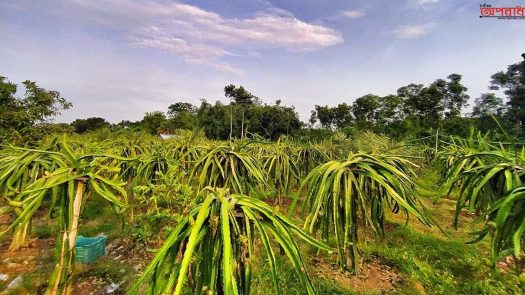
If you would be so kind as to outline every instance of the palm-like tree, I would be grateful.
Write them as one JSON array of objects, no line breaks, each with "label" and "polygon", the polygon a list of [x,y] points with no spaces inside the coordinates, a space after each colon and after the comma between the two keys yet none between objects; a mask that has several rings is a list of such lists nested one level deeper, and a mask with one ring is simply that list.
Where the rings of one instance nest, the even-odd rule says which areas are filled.
[{"label": "palm-like tree", "polygon": [[[24,212],[17,205],[19,204],[20,192],[25,190],[31,184],[44,175],[45,172],[54,170],[55,164],[50,160],[49,155],[8,147],[1,151],[0,160],[0,194],[10,206],[3,207],[0,213],[6,213],[10,212],[14,213],[18,216]],[[30,218],[24,222],[19,224],[13,229],[12,240],[9,250],[16,250],[20,247],[26,244],[27,237],[29,233],[31,222]]]},{"label": "palm-like tree", "polygon": [[358,257],[359,231],[364,232],[364,228],[370,225],[376,234],[384,234],[385,206],[395,213],[403,211],[407,217],[411,214],[427,225],[430,225],[421,203],[414,193],[414,185],[410,177],[412,163],[400,157],[392,156],[382,156],[359,153],[350,155],[345,161],[330,161],[317,167],[305,178],[303,185],[308,187],[307,196],[303,204],[303,212],[307,211],[308,215],[304,224],[304,228],[308,233],[315,234],[320,231],[323,240],[327,241],[334,236],[338,252],[338,262],[341,270],[356,270],[358,266]]},{"label": "palm-like tree", "polygon": [[[56,259],[56,265],[50,277],[47,294],[67,294],[71,292],[75,258],[74,250],[80,215],[89,195],[94,193],[107,200],[115,210],[116,214],[120,214],[122,209],[126,207],[126,192],[123,188],[124,184],[118,179],[119,162],[127,159],[109,155],[97,154],[89,154],[81,155],[72,150],[64,139],[60,144],[60,151],[33,150],[29,149],[14,148],[22,153],[13,164],[19,166],[19,171],[1,170],[0,174],[8,174],[10,180],[24,174],[24,169],[28,169],[27,163],[28,159],[39,158],[45,158],[45,164],[46,171],[30,184],[22,188],[8,204],[9,208],[3,208],[4,211],[13,210],[18,213],[16,218],[5,232],[1,232],[0,236],[10,231],[28,224],[35,212],[47,204],[48,210],[54,214],[57,224],[56,248],[59,255]],[[49,203],[43,200],[49,198]]]},{"label": "palm-like tree", "polygon": [[254,247],[258,235],[269,262],[274,285],[274,294],[280,294],[276,264],[276,257],[271,244],[271,236],[286,254],[305,288],[307,294],[315,294],[293,234],[295,234],[304,241],[323,250],[332,251],[330,247],[310,237],[284,216],[276,212],[265,203],[249,196],[229,193],[228,189],[213,189],[208,187],[203,191],[207,194],[202,203],[196,206],[189,214],[185,216],[167,239],[134,287],[135,294],[144,281],[149,281],[147,294],[181,294],[185,291],[194,294],[250,294],[252,267],[255,254]]},{"label": "palm-like tree", "polygon": [[[492,256],[493,266],[500,257],[512,254],[517,257],[522,255],[523,234],[525,230],[525,188],[524,184],[525,176],[525,149],[518,153],[501,148],[501,150],[475,153],[459,158],[451,164],[451,169],[456,172],[449,175],[449,194],[456,190],[458,194],[454,223],[457,228],[461,211],[466,208],[471,212],[475,212],[484,222],[484,228],[476,233],[477,237],[472,242],[479,241],[489,234],[492,238]],[[464,162],[474,162],[478,164],[465,168]]]},{"label": "palm-like tree", "polygon": [[327,154],[322,147],[314,143],[311,142],[303,144],[297,144],[296,153],[292,156],[296,157],[297,165],[300,173],[300,177],[303,178],[311,172],[311,170],[321,164],[331,160]]},{"label": "palm-like tree", "polygon": [[437,153],[434,160],[436,166],[441,177],[439,181],[442,184],[452,179],[461,173],[474,167],[479,166],[484,164],[484,159],[481,157],[470,157],[473,155],[483,152],[490,152],[499,149],[487,142],[487,138],[478,133],[475,136],[472,132],[469,138],[461,138],[451,137],[449,142],[444,142],[444,146],[442,150]]},{"label": "palm-like tree", "polygon": [[222,144],[212,148],[201,157],[195,164],[189,176],[191,184],[197,176],[199,190],[207,186],[216,187],[224,187],[228,188],[233,192],[247,194],[256,186],[263,187],[268,187],[267,176],[257,160],[251,153],[247,152],[247,144],[239,145],[233,142],[229,142],[226,146]]},{"label": "palm-like tree", "polygon": [[300,181],[300,172],[296,160],[296,156],[297,150],[288,144],[284,143],[279,140],[279,141],[270,145],[266,145],[263,150],[264,152],[262,155],[263,169],[268,173],[268,179],[271,179],[277,191],[277,199],[280,204],[281,202],[281,198],[284,194],[288,194],[293,187],[298,185]]}]

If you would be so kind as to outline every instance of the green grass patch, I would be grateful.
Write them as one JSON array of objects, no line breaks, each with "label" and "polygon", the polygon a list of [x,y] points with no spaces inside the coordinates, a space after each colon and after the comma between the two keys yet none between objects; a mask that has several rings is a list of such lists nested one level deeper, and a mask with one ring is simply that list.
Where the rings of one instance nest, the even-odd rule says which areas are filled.
[{"label": "green grass patch", "polygon": [[35,236],[42,239],[54,237],[55,233],[55,226],[41,225],[35,225],[32,230]]},{"label": "green grass patch", "polygon": [[[281,294],[292,295],[301,295],[306,294],[304,289],[297,274],[287,261],[282,261],[287,258],[281,256],[281,257],[277,259],[277,264],[279,283]],[[269,263],[262,257],[256,263],[257,267],[254,272],[252,280],[252,295],[258,295],[275,294],[274,290]],[[345,295],[351,295],[360,294],[350,290],[346,290],[341,288],[334,282],[309,274],[313,284],[318,294]]]},{"label": "green grass patch", "polygon": [[122,235],[123,224],[121,218],[113,210],[109,203],[104,199],[96,195],[92,195],[89,200],[90,204],[86,206],[83,212],[82,211],[80,226],[78,234],[83,236],[90,237],[96,236],[102,234],[106,235],[110,239],[115,238]]},{"label": "green grass patch", "polygon": [[404,274],[406,280],[398,287],[398,292],[412,294],[525,294],[525,286],[517,274],[504,273],[497,271],[490,271],[489,253],[475,245],[467,245],[462,242],[451,239],[442,238],[429,234],[421,233],[409,228],[402,226],[390,232],[388,236],[380,241],[363,245],[363,248],[367,254],[377,256],[382,261],[394,267]]}]

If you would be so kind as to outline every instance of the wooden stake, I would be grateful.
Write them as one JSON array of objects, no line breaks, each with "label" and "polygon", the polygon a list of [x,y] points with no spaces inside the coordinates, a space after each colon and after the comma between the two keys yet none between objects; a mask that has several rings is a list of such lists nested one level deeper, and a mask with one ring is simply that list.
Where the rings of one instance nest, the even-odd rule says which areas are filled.
[{"label": "wooden stake", "polygon": [[72,252],[75,246],[75,241],[78,230],[78,224],[80,215],[80,211],[82,203],[83,192],[84,188],[85,179],[78,179],[76,180],[77,184],[77,188],[75,197],[73,205],[73,211],[72,222],[70,231],[69,236],[69,248]]},{"label": "wooden stake", "polygon": [[438,150],[439,134],[439,129],[436,130],[435,146],[435,152],[436,154]]}]

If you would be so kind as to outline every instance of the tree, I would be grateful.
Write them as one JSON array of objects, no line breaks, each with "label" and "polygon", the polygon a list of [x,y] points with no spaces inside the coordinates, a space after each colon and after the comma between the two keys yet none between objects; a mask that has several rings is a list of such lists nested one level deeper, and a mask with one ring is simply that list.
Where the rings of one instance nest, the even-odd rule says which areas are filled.
[{"label": "tree", "polygon": [[456,117],[460,117],[462,108],[466,106],[469,98],[469,96],[465,93],[468,89],[461,84],[462,75],[457,74],[452,74],[447,77],[448,81],[446,85],[446,89],[445,104],[446,112],[445,114],[447,118]]},{"label": "tree", "polygon": [[294,108],[295,107],[290,107],[278,105],[265,105],[263,106],[253,106],[251,109],[251,116],[250,120],[251,132],[260,135],[260,136],[274,140],[278,139],[282,135],[287,135],[294,134],[300,130],[303,124],[300,120],[298,115]]},{"label": "tree", "polygon": [[0,115],[0,142],[16,140],[20,142],[25,142],[38,139],[42,136],[42,132],[35,127],[46,122],[49,118],[60,114],[60,110],[65,110],[71,108],[72,104],[62,97],[59,92],[45,89],[37,86],[35,82],[27,80],[22,83],[25,89],[24,97],[16,97],[17,90],[17,85],[8,81],[6,77],[0,76]]},{"label": "tree", "polygon": [[376,121],[375,132],[379,132],[394,135],[400,135],[400,132],[402,132],[401,123],[403,118],[402,107],[402,101],[400,97],[396,95],[389,95],[378,98],[378,107],[376,115]]},{"label": "tree", "polygon": [[353,121],[352,108],[351,106],[345,103],[341,103],[332,109],[333,119],[333,125],[334,123],[337,128],[343,128],[350,125]]},{"label": "tree", "polygon": [[498,90],[501,88],[505,89],[504,92],[508,99],[507,104],[508,108],[507,115],[510,121],[519,125],[519,129],[523,134],[525,126],[525,53],[521,55],[524,60],[515,64],[509,65],[506,72],[500,71],[491,76],[492,79],[490,89],[494,90]]},{"label": "tree", "polygon": [[179,102],[173,104],[168,107],[168,112],[167,112],[169,119],[167,123],[167,127],[172,130],[179,129],[194,129],[196,125],[197,121],[197,108],[193,105],[189,103]]},{"label": "tree", "polygon": [[160,130],[160,129],[166,121],[166,117],[163,112],[157,111],[153,112],[147,112],[143,118],[142,122],[142,126],[145,131],[150,133],[153,134],[157,134]]},{"label": "tree", "polygon": [[71,107],[71,103],[67,102],[57,91],[49,91],[37,86],[38,85],[34,82],[27,80],[22,83],[26,89],[24,98],[22,102],[26,107],[32,121],[32,123],[37,123],[44,122],[48,118],[60,114],[61,109],[67,109]]},{"label": "tree", "polygon": [[209,103],[205,100],[202,100],[199,108],[197,112],[197,120],[198,124],[203,130],[205,134],[208,138],[215,139],[228,139],[232,132],[233,122],[229,120],[233,119],[228,117],[228,108],[229,107],[218,101],[213,105]]},{"label": "tree", "polygon": [[196,107],[190,103],[180,102],[176,102],[178,103],[173,104],[168,107],[168,111],[167,114],[169,118],[172,118],[185,113],[195,113],[196,111]]},{"label": "tree", "polygon": [[482,131],[485,132],[492,130],[499,130],[502,125],[508,132],[513,129],[514,124],[510,123],[506,115],[506,108],[503,102],[503,98],[498,97],[493,93],[483,93],[481,96],[475,99],[475,104],[472,111],[471,115],[477,128]]},{"label": "tree", "polygon": [[309,120],[314,123],[318,120],[323,128],[329,129],[331,130],[334,124],[334,113],[331,107],[327,106],[328,105],[324,106],[315,105],[315,111],[312,112],[312,118]]},{"label": "tree", "polygon": [[42,126],[44,130],[48,132],[48,134],[70,134],[74,132],[74,128],[69,124],[65,123],[44,123],[40,126]]},{"label": "tree", "polygon": [[312,110],[310,116],[309,120],[308,121],[308,126],[312,129],[317,121],[317,112],[314,110]]},{"label": "tree", "polygon": [[310,121],[311,125],[314,125],[318,119],[322,127],[328,129],[332,130],[334,127],[338,128],[342,128],[351,124],[353,120],[352,111],[352,107],[345,103],[336,105],[336,107],[323,106],[315,105],[315,111],[312,111]]},{"label": "tree", "polygon": [[142,129],[142,125],[141,121],[137,121],[133,122],[129,120],[123,120],[117,124],[116,127],[119,128],[130,130],[138,132]]},{"label": "tree", "polygon": [[443,118],[445,106],[444,105],[444,99],[446,94],[447,82],[442,79],[438,79],[427,87],[421,84],[411,84],[398,89],[398,96],[402,99],[405,124],[407,126],[414,129],[415,135],[420,135],[427,134],[428,129],[439,128],[440,125]]},{"label": "tree", "polygon": [[[247,106],[252,105],[257,98],[252,94],[246,90],[245,90],[243,86],[236,87],[235,85],[231,84],[224,87],[225,96],[233,100],[233,103],[240,106],[242,114],[241,127],[241,138],[245,137],[244,121],[245,117],[245,110]],[[232,132],[233,124],[233,106],[231,106],[230,121],[231,124],[230,128],[230,132]]]},{"label": "tree", "polygon": [[456,130],[458,124],[462,124],[468,121],[460,120],[462,110],[467,104],[469,97],[466,93],[467,89],[461,82],[462,76],[458,74],[450,74],[446,79],[438,79],[428,86],[413,83],[398,89],[397,94],[400,101],[393,100],[394,104],[400,103],[400,107],[397,118],[399,120],[396,129],[403,124],[406,132],[410,132],[414,136],[428,135],[432,129],[439,129],[445,124],[456,126],[450,130]]},{"label": "tree", "polygon": [[442,120],[444,116],[445,104],[446,89],[447,85],[446,81],[442,79],[438,79],[429,86],[424,88],[422,92],[421,102],[420,106],[423,106],[419,110],[422,116],[423,122],[425,127],[429,127],[437,125],[440,126]]},{"label": "tree", "polygon": [[71,123],[71,125],[75,130],[76,133],[83,133],[88,131],[92,131],[108,127],[110,126],[110,123],[105,120],[104,118],[98,117],[89,117],[91,118],[83,119],[77,119]]},{"label": "tree", "polygon": [[401,98],[403,105],[403,114],[405,118],[416,117],[418,116],[420,107],[419,106],[419,98],[424,87],[424,84],[415,84],[413,83],[402,87],[397,90],[397,95]]},{"label": "tree", "polygon": [[370,94],[361,97],[355,100],[352,106],[353,114],[354,114],[357,126],[364,129],[371,129],[376,121],[377,117],[377,113],[379,106],[379,96]]},{"label": "tree", "polygon": [[497,96],[493,93],[483,93],[480,97],[475,99],[475,105],[472,112],[472,117],[479,118],[487,117],[493,115],[500,115],[504,110],[503,99]]},{"label": "tree", "polygon": [[[254,104],[245,110],[244,123],[245,127],[244,132],[244,136],[248,133],[275,140],[282,135],[291,135],[296,133],[302,128],[303,124],[294,108],[281,105]],[[203,99],[200,107],[196,110],[195,125],[202,129],[208,138],[217,139],[228,139],[230,132],[237,134],[241,129],[241,117],[231,118],[229,115],[241,106],[232,104],[227,106],[218,101],[213,105]]]},{"label": "tree", "polygon": [[233,99],[234,103],[240,105],[249,105],[254,103],[255,97],[242,86],[236,87],[235,85],[231,84],[226,86],[225,86],[224,90],[225,94],[225,96],[231,99]]}]

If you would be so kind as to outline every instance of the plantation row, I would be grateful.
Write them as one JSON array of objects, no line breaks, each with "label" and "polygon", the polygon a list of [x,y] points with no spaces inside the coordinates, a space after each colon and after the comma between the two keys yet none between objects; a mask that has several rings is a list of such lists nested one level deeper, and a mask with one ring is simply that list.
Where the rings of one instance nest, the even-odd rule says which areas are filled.
[{"label": "plantation row", "polygon": [[489,236],[492,242],[492,260],[494,264],[502,257],[513,255],[518,262],[521,256],[525,226],[524,151],[491,143],[480,135],[465,139],[456,138],[437,146],[409,146],[372,133],[365,133],[351,139],[340,136],[317,143],[303,143],[283,138],[276,142],[251,140],[211,141],[196,132],[181,132],[173,139],[165,141],[152,137],[120,137],[104,140],[89,135],[44,139],[37,148],[5,147],[0,151],[0,215],[7,214],[14,216],[13,222],[0,235],[12,235],[10,250],[15,251],[27,243],[35,213],[45,210],[56,223],[56,265],[49,279],[47,294],[68,294],[73,289],[75,270],[75,245],[81,214],[95,195],[107,200],[117,216],[132,221],[141,209],[173,216],[176,223],[131,291],[153,294],[181,293],[204,294],[250,294],[254,257],[261,256],[268,260],[275,293],[279,295],[277,260],[283,258],[289,260],[307,294],[316,293],[305,266],[299,245],[306,243],[317,249],[320,256],[324,252],[333,254],[341,271],[359,272],[360,245],[370,231],[375,236],[383,236],[385,229],[386,211],[414,217],[427,226],[438,225],[416,194],[416,174],[425,166],[435,165],[440,173],[440,184],[457,198],[457,210],[449,219],[457,225],[463,209],[476,213],[482,228],[474,242]]}]

